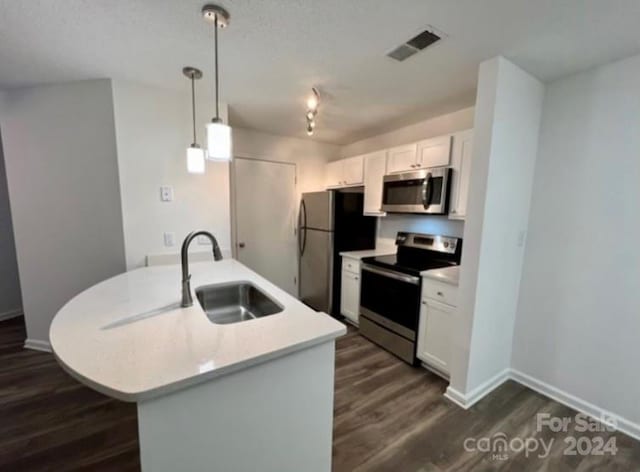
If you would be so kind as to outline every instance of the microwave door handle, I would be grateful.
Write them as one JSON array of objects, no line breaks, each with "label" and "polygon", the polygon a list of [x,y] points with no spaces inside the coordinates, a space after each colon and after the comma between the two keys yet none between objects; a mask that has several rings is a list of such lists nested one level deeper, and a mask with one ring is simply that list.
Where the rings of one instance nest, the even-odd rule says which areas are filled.
[{"label": "microwave door handle", "polygon": [[426,210],[429,208],[432,195],[432,187],[431,183],[432,179],[432,174],[428,173],[425,178],[423,182],[422,189],[422,202],[425,209]]}]

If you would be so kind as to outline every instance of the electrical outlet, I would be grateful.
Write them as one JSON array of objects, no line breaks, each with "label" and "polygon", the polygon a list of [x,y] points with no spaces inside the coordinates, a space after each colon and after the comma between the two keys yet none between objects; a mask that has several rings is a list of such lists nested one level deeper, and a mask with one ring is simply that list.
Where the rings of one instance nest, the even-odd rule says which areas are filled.
[{"label": "electrical outlet", "polygon": [[164,235],[164,243],[165,247],[171,247],[175,246],[175,233],[171,232],[165,232]]},{"label": "electrical outlet", "polygon": [[174,197],[173,188],[170,186],[162,186],[161,185],[160,190],[161,201],[165,202],[169,202],[173,201]]},{"label": "electrical outlet", "polygon": [[198,246],[199,245],[211,245],[211,241],[208,237],[201,235],[197,237]]}]

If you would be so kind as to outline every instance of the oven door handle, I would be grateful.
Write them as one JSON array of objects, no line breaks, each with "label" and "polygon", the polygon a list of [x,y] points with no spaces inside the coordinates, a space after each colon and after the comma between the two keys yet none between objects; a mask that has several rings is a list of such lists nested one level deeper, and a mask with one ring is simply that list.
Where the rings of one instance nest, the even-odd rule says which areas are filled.
[{"label": "oven door handle", "polygon": [[363,263],[362,266],[362,270],[363,270],[404,282],[416,285],[420,285],[420,278],[418,277],[405,274],[398,272],[380,268],[373,266],[369,264]]},{"label": "oven door handle", "polygon": [[431,186],[432,179],[432,175],[429,171],[426,176],[423,182],[422,187],[422,201],[424,209],[426,210],[429,208],[432,195],[432,184]]}]

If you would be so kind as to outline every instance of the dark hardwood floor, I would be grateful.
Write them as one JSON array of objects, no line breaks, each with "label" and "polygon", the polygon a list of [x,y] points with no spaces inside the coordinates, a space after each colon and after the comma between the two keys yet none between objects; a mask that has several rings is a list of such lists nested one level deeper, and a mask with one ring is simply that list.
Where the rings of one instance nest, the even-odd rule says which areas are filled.
[{"label": "dark hardwood floor", "polygon": [[[640,470],[640,443],[621,434],[615,433],[618,451],[615,456],[564,456],[563,434],[535,431],[537,412],[547,412],[555,416],[572,416],[576,412],[512,382],[508,382],[467,412],[442,397],[446,384],[442,379],[421,369],[411,368],[350,330],[337,344],[333,469],[337,472],[366,471],[423,472],[452,470],[579,471]],[[135,405],[112,400],[79,384],[60,369],[52,355],[22,349],[25,336],[22,317],[0,323],[0,471],[139,471],[136,410]],[[466,438],[490,437],[501,431],[509,437],[555,439],[548,458],[525,457],[525,453],[510,453],[507,460],[498,460],[489,453],[464,451],[463,443]]]}]

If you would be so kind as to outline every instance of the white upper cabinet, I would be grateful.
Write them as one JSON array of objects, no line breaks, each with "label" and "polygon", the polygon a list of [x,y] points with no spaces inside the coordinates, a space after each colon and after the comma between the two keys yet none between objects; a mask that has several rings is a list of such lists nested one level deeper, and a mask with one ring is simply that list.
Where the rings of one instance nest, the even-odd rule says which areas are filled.
[{"label": "white upper cabinet", "polygon": [[359,185],[362,185],[364,180],[363,155],[350,158],[327,163],[326,186],[328,188],[332,188]]},{"label": "white upper cabinet", "polygon": [[451,164],[453,171],[452,186],[451,188],[449,218],[454,219],[464,219],[466,215],[468,195],[471,172],[471,165],[473,138],[473,130],[467,130],[455,134],[453,137],[453,146]]},{"label": "white upper cabinet", "polygon": [[343,179],[343,161],[334,161],[327,164],[326,183],[326,187],[340,187]]},{"label": "white upper cabinet", "polygon": [[421,141],[417,143],[417,163],[419,168],[438,167],[449,166],[451,155],[451,148],[452,136],[448,135]]},{"label": "white upper cabinet", "polygon": [[364,181],[364,161],[363,156],[358,156],[342,160],[344,164],[343,172],[343,176],[345,185],[362,185]]},{"label": "white upper cabinet", "polygon": [[417,158],[417,144],[412,144],[395,147],[388,150],[388,156],[387,169],[389,173],[404,172],[414,170],[418,167]]},{"label": "white upper cabinet", "polygon": [[364,211],[364,215],[373,216],[384,216],[386,213],[382,211],[383,179],[386,172],[387,160],[387,151],[378,151],[364,156]]}]

